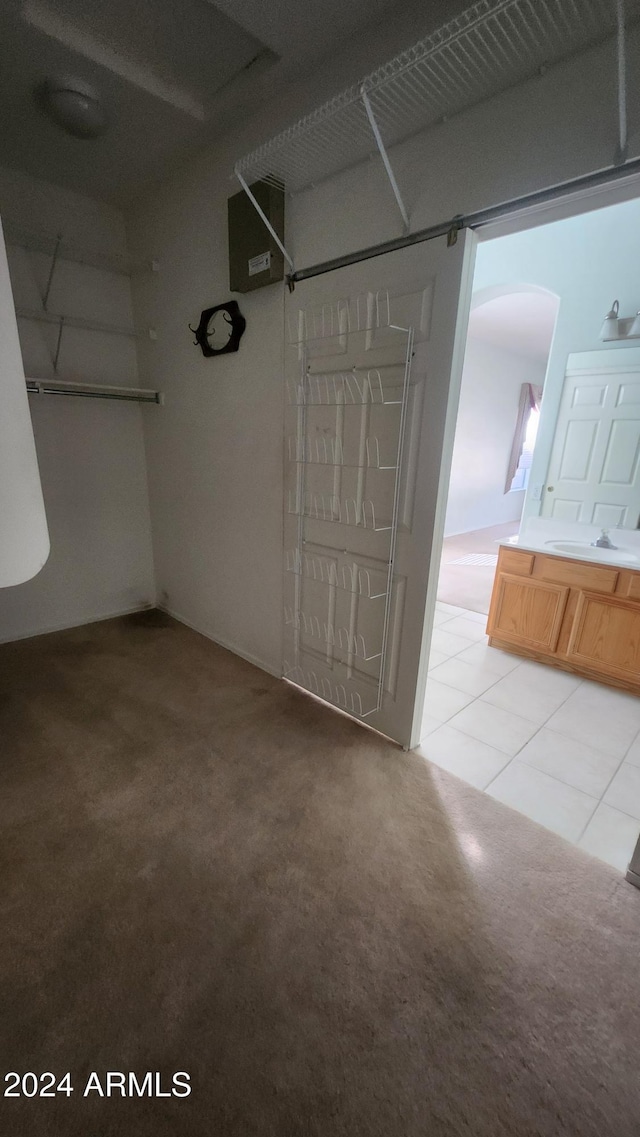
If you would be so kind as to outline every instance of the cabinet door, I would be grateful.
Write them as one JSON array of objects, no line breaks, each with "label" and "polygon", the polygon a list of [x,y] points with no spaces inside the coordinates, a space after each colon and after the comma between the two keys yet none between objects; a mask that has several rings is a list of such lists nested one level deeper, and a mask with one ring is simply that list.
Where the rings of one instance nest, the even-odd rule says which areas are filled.
[{"label": "cabinet door", "polygon": [[555,652],[570,588],[561,585],[508,574],[500,573],[495,581],[487,629],[488,635],[502,641],[548,653]]},{"label": "cabinet door", "polygon": [[576,664],[596,669],[603,674],[630,681],[636,685],[640,683],[640,606],[632,601],[585,592],[580,592],[566,659]]}]

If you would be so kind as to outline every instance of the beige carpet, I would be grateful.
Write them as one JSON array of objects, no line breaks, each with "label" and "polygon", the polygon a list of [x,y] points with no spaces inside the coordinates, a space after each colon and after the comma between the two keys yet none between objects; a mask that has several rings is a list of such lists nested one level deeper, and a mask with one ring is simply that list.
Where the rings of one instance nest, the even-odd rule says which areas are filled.
[{"label": "beige carpet", "polygon": [[467,554],[498,553],[498,541],[509,537],[519,532],[519,522],[512,522],[446,538],[443,543],[437,597],[440,601],[482,613],[488,614],[496,568],[474,565],[463,565],[452,563],[458,558]]},{"label": "beige carpet", "polygon": [[[3,1132],[15,1137],[334,1137],[636,1137],[640,1129],[640,1018],[637,1007],[640,894],[613,871],[411,753],[407,754],[168,619],[154,613],[0,647],[2,840],[2,1071],[72,1073],[72,1098],[2,1100]],[[190,1072],[194,1092],[187,1099],[82,1098],[87,1076],[108,1071]]]}]

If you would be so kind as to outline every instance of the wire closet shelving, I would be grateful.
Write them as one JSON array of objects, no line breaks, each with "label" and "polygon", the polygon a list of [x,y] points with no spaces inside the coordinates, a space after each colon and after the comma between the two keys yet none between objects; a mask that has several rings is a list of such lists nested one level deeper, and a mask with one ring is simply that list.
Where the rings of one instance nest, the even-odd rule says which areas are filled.
[{"label": "wire closet shelving", "polygon": [[66,238],[62,233],[52,234],[44,230],[21,228],[10,223],[3,226],[6,244],[16,246],[25,250],[81,265],[130,277],[137,271],[158,271],[158,261],[151,259],[146,260],[132,258],[125,254],[107,253],[95,247],[86,247]]},{"label": "wire closet shelving", "polygon": [[[640,16],[640,0],[529,0],[480,0],[471,7],[236,162],[234,172],[246,190],[252,182],[265,181],[293,194],[368,158],[377,148],[384,162],[406,227],[410,223],[387,155],[388,148],[449,117],[545,71],[549,67],[591,47],[618,32],[619,65],[623,69],[624,30]],[[621,124],[620,150],[624,150],[626,123]]]},{"label": "wire closet shelving", "polygon": [[15,311],[18,320],[49,324],[57,328],[56,346],[52,354],[53,378],[25,378],[27,394],[66,396],[162,405],[164,401],[163,393],[151,389],[66,380],[57,377],[63,334],[67,328],[137,339],[146,338],[157,339],[155,328],[142,330],[130,325],[123,325],[50,311],[49,304],[53,281],[60,262],[64,261],[128,277],[138,270],[158,272],[158,262],[154,260],[136,260],[124,255],[110,255],[96,249],[85,248],[65,239],[62,233],[52,234],[36,230],[26,230],[10,225],[4,228],[4,235],[7,246],[14,246],[28,253],[35,253],[47,256],[50,260],[46,283],[41,296],[41,307],[36,309],[17,305]]}]

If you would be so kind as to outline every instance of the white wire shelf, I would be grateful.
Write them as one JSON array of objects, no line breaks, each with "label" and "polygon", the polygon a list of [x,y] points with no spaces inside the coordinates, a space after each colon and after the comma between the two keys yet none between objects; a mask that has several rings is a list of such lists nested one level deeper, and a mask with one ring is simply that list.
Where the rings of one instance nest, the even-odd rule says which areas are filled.
[{"label": "white wire shelf", "polygon": [[300,499],[295,491],[289,491],[289,501],[288,514],[348,526],[358,527],[379,532],[390,530],[392,526],[391,522],[377,518],[374,501],[367,499],[359,501],[354,498],[341,499],[333,495],[306,493]]},{"label": "white wire shelf", "polygon": [[286,571],[314,582],[324,584],[357,595],[361,598],[373,600],[384,599],[387,594],[387,580],[388,562],[379,570],[370,570],[357,565],[349,565],[339,568],[334,561],[321,555],[301,552],[297,549],[289,549],[285,554]]},{"label": "white wire shelf", "polygon": [[[385,147],[392,146],[412,135],[525,80],[611,36],[616,28],[616,5],[614,0],[482,0],[239,160],[234,169],[248,182],[263,180],[293,193],[366,159],[375,149],[368,103]],[[626,0],[627,25],[637,20],[640,6],[638,0]]]},{"label": "white wire shelf", "polygon": [[158,271],[158,261],[153,259],[145,260],[132,258],[126,255],[108,254],[96,249],[84,248],[65,239],[63,235],[52,235],[43,231],[18,228],[9,224],[4,226],[5,243],[33,252],[42,254],[78,264],[127,276],[131,276],[135,271]]},{"label": "white wire shelf", "polygon": [[[379,368],[365,369],[354,368],[349,371],[307,373],[303,382],[288,380],[287,387],[289,404],[301,406],[325,406],[402,405],[402,390],[386,391]],[[392,364],[389,369],[399,371],[404,368],[404,360],[402,364]]]},{"label": "white wire shelf", "polygon": [[347,688],[346,684],[334,682],[325,676],[319,675],[314,669],[304,668],[299,665],[292,666],[285,661],[284,678],[316,695],[320,698],[351,714],[361,718],[365,718],[375,713],[378,709],[377,698],[371,707],[368,701],[364,701],[361,693]]},{"label": "white wire shelf", "polygon": [[365,439],[365,461],[356,463],[345,460],[343,443],[340,437],[321,435],[315,437],[298,437],[290,436],[288,440],[288,461],[299,464],[329,466],[335,468],[393,471],[397,470],[397,464],[387,464],[381,459],[379,439],[375,436],[370,436]]},{"label": "white wire shelf", "polygon": [[62,325],[66,328],[73,328],[119,335],[126,337],[155,339],[156,335],[153,329],[142,330],[131,327],[91,320],[83,318],[51,313],[46,311],[21,307],[16,307],[16,316],[21,319],[51,324],[58,327]]},{"label": "white wire shelf", "polygon": [[317,640],[322,647],[332,649],[343,656],[354,657],[363,662],[373,661],[382,657],[382,651],[368,647],[364,635],[360,633],[352,633],[345,627],[336,627],[320,620],[317,616],[284,605],[284,612],[285,624],[311,638]]}]

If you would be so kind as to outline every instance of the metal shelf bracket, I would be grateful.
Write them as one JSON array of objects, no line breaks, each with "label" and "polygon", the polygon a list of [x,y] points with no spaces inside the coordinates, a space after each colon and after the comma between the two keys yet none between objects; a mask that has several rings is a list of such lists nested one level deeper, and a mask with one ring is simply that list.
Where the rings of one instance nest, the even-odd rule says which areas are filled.
[{"label": "metal shelf bracket", "polygon": [[53,369],[57,375],[60,354],[62,337],[63,333],[65,319],[62,315],[60,318],[59,327],[56,346],[53,361]]},{"label": "metal shelf bracket", "polygon": [[47,310],[50,292],[57,264],[60,247],[62,240],[62,234],[58,233],[56,239],[46,286],[42,302],[44,311]]},{"label": "metal shelf bracket", "polygon": [[361,97],[379,153],[381,157],[398,206],[404,224],[405,232],[409,231],[410,226],[409,217],[402,198],[399,187],[372,108],[366,89],[362,85],[361,92]]},{"label": "metal shelf bracket", "polygon": [[234,168],[234,172],[243,189],[263,222],[285,258],[291,269],[295,270],[293,259],[288,253],[283,243],[256,199],[245,179],[236,164]]},{"label": "metal shelf bracket", "polygon": [[626,44],[625,0],[616,0],[617,40],[617,63],[619,131],[618,144],[614,160],[614,165],[622,165],[626,162],[628,155],[627,91]]}]

